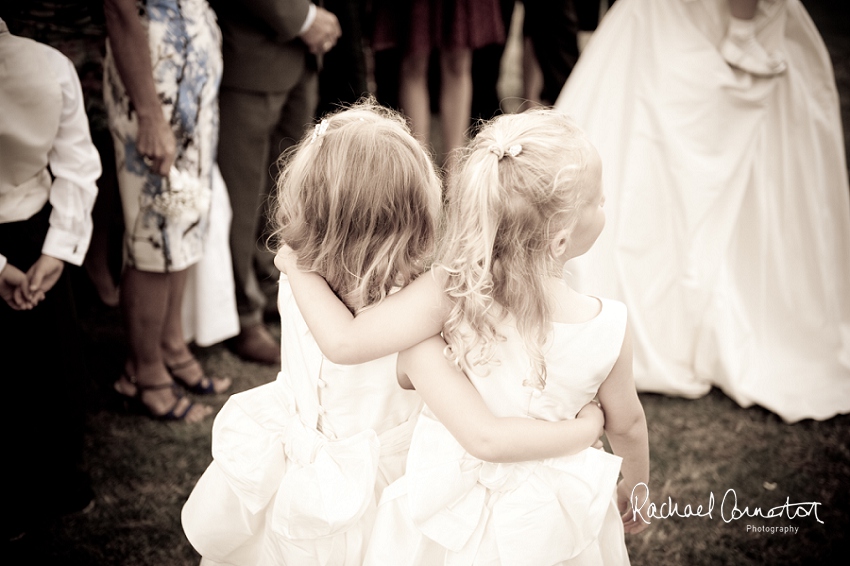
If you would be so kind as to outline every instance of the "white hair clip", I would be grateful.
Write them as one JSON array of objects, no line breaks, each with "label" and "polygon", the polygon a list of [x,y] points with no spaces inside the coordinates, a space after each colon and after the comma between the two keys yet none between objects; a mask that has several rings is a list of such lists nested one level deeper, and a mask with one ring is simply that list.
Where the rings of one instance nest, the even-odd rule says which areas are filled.
[{"label": "white hair clip", "polygon": [[[502,147],[496,144],[490,145],[487,150],[496,155],[499,161],[506,155],[506,152],[502,148]],[[522,150],[522,146],[518,144],[509,147],[507,151],[507,155],[510,155],[512,157],[516,157]]]},{"label": "white hair clip", "polygon": [[327,130],[329,124],[327,119],[322,119],[320,123],[315,125],[313,133],[311,139],[311,144],[316,141],[317,138],[322,136]]}]

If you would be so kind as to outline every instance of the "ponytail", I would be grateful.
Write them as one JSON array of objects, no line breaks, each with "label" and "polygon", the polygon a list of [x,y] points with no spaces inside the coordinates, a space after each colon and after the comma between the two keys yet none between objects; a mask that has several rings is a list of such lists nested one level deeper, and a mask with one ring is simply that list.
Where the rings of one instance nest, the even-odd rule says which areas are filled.
[{"label": "ponytail", "polygon": [[553,229],[574,226],[581,195],[578,181],[585,166],[585,156],[590,146],[583,134],[565,115],[553,110],[538,110],[516,115],[503,115],[486,124],[460,157],[456,170],[450,176],[447,217],[448,227],[437,262],[446,272],[446,292],[452,304],[444,329],[449,358],[468,373],[493,360],[495,343],[502,339],[497,326],[509,318],[513,320],[532,362],[526,384],[541,388],[545,386],[546,372],[543,352],[551,326],[551,314],[545,286],[546,276],[559,275],[547,249]]}]

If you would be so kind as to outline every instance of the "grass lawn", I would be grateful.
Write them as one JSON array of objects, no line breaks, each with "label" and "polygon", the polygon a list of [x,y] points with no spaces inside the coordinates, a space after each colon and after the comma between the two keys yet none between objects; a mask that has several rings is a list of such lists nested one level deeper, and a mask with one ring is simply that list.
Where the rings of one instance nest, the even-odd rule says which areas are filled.
[{"label": "grass lawn", "polygon": [[[850,416],[840,416],[824,422],[806,421],[790,426],[762,408],[742,409],[716,389],[702,399],[690,400],[650,394],[641,394],[649,425],[652,468],[650,500],[659,506],[670,498],[684,515],[686,505],[706,511],[711,493],[716,501],[711,517],[654,519],[651,529],[627,540],[633,565],[805,564],[834,564],[846,545],[850,528]],[[198,557],[184,537],[180,523],[180,511],[194,484],[210,460],[211,420],[196,425],[164,424],[123,412],[108,396],[107,368],[117,371],[122,359],[121,333],[117,315],[99,311],[88,321],[94,324],[92,347],[100,354],[102,380],[92,392],[87,458],[97,496],[96,506],[87,514],[67,517],[31,534],[17,550],[25,558],[20,564],[173,565],[197,565]],[[199,352],[206,367],[238,377],[235,388],[239,391],[272,380],[275,370],[241,361],[221,346]],[[787,503],[818,502],[818,522],[812,517],[731,520],[731,493],[722,507],[724,495],[730,488],[736,492],[738,509],[769,509]],[[795,533],[748,532],[748,526],[799,527]]]}]

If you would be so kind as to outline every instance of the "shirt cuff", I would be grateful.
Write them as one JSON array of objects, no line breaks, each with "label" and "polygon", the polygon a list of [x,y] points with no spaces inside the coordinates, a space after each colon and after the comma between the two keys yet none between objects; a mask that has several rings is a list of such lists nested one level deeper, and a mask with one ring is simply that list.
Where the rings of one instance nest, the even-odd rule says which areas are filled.
[{"label": "shirt cuff", "polygon": [[56,258],[77,266],[82,265],[84,259],[88,248],[88,243],[90,239],[90,233],[81,239],[80,236],[52,227],[47,232],[44,243],[42,247],[42,254]]},{"label": "shirt cuff", "polygon": [[308,13],[305,20],[300,29],[299,34],[300,35],[304,33],[311,27],[314,22],[316,18],[317,12],[317,8],[315,4],[311,3],[308,9]]},{"label": "shirt cuff", "polygon": [[0,255],[0,272],[2,272],[5,267],[7,263],[7,261],[6,257],[1,254]]}]

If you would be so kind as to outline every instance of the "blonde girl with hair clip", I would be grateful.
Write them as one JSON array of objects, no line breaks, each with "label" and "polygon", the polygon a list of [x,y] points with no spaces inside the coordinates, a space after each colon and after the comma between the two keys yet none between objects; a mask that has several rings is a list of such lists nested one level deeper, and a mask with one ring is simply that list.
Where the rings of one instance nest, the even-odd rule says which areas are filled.
[{"label": "blonde girl with hair clip", "polygon": [[[297,307],[286,274],[280,279],[282,369],[274,382],[231,396],[214,421],[212,443],[213,461],[198,482],[183,509],[182,520],[185,533],[206,564],[260,565],[283,564],[361,565],[383,488],[403,475],[409,443],[422,402],[417,393],[399,387],[399,381],[406,383],[412,354],[384,356],[359,365],[341,366],[323,357]],[[278,182],[279,204],[275,217],[279,239],[288,243],[298,268],[317,273],[344,302],[343,309],[352,314],[382,302],[396,288],[405,286],[422,272],[436,240],[442,191],[431,160],[398,114],[367,101],[325,117],[288,154]],[[590,403],[575,422],[554,423],[516,418],[495,418],[467,379],[441,355],[439,347],[429,362],[416,365],[428,372],[429,385],[417,378],[436,412],[443,415],[463,446],[477,456],[497,461],[546,457],[577,452],[592,444],[602,432],[602,410]],[[417,350],[420,357],[431,352],[425,345]]]},{"label": "blonde girl with hair clip", "polygon": [[[522,114],[501,116],[486,124],[461,156],[449,190],[447,230],[435,269],[380,305],[355,317],[341,307],[318,277],[295,270],[284,253],[278,258],[288,265],[295,296],[319,345],[332,357],[346,364],[406,346],[442,329],[449,359],[464,370],[494,415],[559,421],[573,418],[584,404],[597,397],[606,415],[605,431],[616,456],[597,450],[585,450],[573,456],[511,464],[489,464],[465,452],[438,421],[442,417],[425,408],[414,432],[405,476],[385,490],[365,564],[628,564],[623,532],[638,533],[648,526],[628,508],[634,487],[648,482],[649,458],[645,416],[632,380],[632,348],[625,306],[619,302],[582,295],[569,288],[563,278],[564,263],[590,250],[604,226],[601,162],[595,148],[567,116],[552,110],[534,110]],[[419,390],[419,373],[409,375]]]}]

